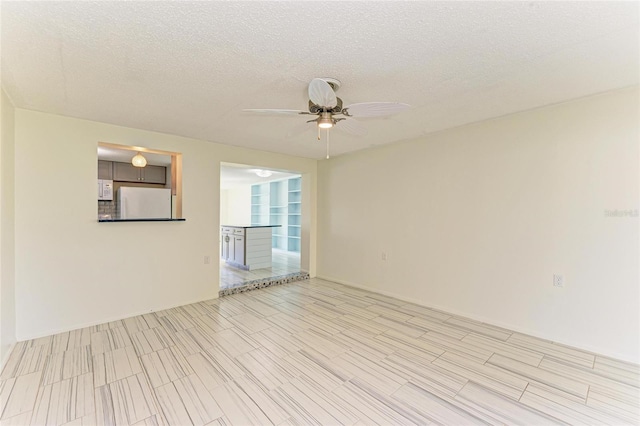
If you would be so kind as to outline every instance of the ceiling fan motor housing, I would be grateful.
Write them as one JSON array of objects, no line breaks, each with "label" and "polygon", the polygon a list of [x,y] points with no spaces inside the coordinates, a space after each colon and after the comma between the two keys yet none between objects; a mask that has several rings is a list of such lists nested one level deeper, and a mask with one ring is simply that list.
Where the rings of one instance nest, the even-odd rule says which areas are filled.
[{"label": "ceiling fan motor housing", "polygon": [[315,104],[311,101],[309,101],[309,112],[313,114],[318,114],[324,112],[330,112],[334,114],[337,114],[341,112],[343,103],[341,99],[337,96],[337,104],[334,108],[328,109],[322,107]]}]

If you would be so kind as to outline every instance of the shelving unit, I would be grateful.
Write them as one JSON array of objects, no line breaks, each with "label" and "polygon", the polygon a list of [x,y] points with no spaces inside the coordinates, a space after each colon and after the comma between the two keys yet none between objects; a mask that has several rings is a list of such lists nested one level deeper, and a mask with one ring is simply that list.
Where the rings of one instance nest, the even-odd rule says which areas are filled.
[{"label": "shelving unit", "polygon": [[300,252],[301,222],[301,177],[288,179],[288,201],[287,230],[287,251]]},{"label": "shelving unit", "polygon": [[270,191],[269,183],[264,183],[266,184],[251,185],[251,225],[255,226],[262,225],[269,225],[269,219]]},{"label": "shelving unit", "polygon": [[272,247],[299,253],[301,229],[300,223],[301,215],[301,177],[255,185],[252,185],[251,190],[252,197],[251,204],[252,213],[251,220],[253,225],[282,225],[273,229],[272,240]]},{"label": "shelving unit", "polygon": [[284,188],[286,181],[276,181],[270,183],[270,205],[269,212],[270,224],[282,226],[274,228],[274,232],[272,235],[272,248],[286,249],[286,213],[287,207],[285,201]]}]

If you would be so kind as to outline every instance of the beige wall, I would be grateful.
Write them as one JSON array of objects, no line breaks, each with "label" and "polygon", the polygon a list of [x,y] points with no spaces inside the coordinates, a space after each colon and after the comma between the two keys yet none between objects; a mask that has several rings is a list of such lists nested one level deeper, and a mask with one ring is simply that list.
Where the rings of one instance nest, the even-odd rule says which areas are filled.
[{"label": "beige wall", "polygon": [[[639,125],[638,88],[605,94],[454,129],[407,142],[371,149],[319,163],[318,208],[318,276],[366,288],[557,341],[636,362],[640,361],[639,334],[638,217],[605,217],[605,210],[639,209]],[[566,287],[553,288],[552,275],[563,274]]]},{"label": "beige wall", "polygon": [[4,365],[9,350],[16,340],[15,283],[14,230],[15,217],[14,172],[14,158],[15,154],[14,135],[14,107],[4,91],[0,90],[0,183],[0,366]]},{"label": "beige wall", "polygon": [[[204,264],[203,256],[219,257],[218,233],[220,210],[220,162],[248,164],[270,168],[301,171],[311,189],[309,205],[316,197],[316,161],[235,147],[49,114],[16,109],[15,192],[15,233],[17,337],[22,340],[205,299],[217,297],[219,281],[219,263]],[[97,223],[96,218],[96,147],[100,141],[183,153],[183,223]],[[315,253],[315,212],[311,209],[307,228],[309,235],[305,241],[307,253]],[[315,258],[311,255],[306,266],[315,275]]]}]

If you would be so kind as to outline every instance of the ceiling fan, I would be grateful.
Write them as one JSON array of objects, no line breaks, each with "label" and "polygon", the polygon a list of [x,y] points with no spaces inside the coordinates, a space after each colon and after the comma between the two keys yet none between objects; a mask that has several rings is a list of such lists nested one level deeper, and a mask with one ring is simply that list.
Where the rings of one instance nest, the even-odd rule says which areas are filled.
[{"label": "ceiling fan", "polygon": [[334,127],[347,133],[357,136],[364,136],[367,132],[366,128],[354,119],[359,118],[388,116],[402,111],[410,107],[408,104],[393,102],[374,102],[356,103],[343,107],[343,101],[334,94],[341,86],[340,81],[332,78],[315,78],[310,83],[308,88],[309,102],[308,111],[279,109],[245,109],[244,112],[284,115],[310,115],[318,117],[307,121],[307,123],[315,122],[318,129],[318,139],[319,141],[321,128],[327,130],[327,158],[329,158],[329,135],[328,130]]}]

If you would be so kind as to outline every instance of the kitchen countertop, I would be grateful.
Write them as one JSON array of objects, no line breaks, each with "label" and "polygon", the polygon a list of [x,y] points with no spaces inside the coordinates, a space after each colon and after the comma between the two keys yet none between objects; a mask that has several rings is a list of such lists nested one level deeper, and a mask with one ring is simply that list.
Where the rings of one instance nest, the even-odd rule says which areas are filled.
[{"label": "kitchen countertop", "polygon": [[115,218],[111,219],[98,219],[98,222],[183,222],[187,220],[183,218],[160,218],[138,219],[120,219]]},{"label": "kitchen countertop", "polygon": [[283,225],[220,225],[224,227],[241,228],[256,228],[275,227],[280,227]]}]

